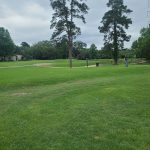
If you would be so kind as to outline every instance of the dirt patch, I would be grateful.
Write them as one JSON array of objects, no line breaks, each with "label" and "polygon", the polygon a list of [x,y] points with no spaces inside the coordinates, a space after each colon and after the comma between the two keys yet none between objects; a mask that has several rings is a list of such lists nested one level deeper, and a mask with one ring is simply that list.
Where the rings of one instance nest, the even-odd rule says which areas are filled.
[{"label": "dirt patch", "polygon": [[38,64],[33,64],[33,66],[40,67],[44,67],[51,66],[51,63],[40,63]]},{"label": "dirt patch", "polygon": [[17,96],[17,97],[21,96],[25,96],[31,94],[29,93],[14,93],[10,96]]}]

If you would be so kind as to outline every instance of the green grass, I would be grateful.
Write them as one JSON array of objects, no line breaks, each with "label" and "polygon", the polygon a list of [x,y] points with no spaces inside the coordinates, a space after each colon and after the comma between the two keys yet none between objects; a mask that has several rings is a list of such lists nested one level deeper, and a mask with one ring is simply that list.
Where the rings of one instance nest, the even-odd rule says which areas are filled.
[{"label": "green grass", "polygon": [[[15,62],[17,61],[11,62],[0,62],[0,68],[5,67],[19,67],[17,66],[23,67],[27,66],[29,67],[34,65],[43,64],[43,67],[46,63],[46,66],[53,67],[68,67],[69,65],[68,59],[64,60],[66,59],[61,60],[63,59],[59,59],[55,60],[37,60],[27,61],[23,61]],[[98,62],[102,65],[111,65],[113,64],[113,60],[111,59],[96,59],[94,60],[88,60],[89,65],[95,65],[97,61]],[[78,60],[74,59],[72,60],[73,62],[73,67],[78,67],[85,66],[87,65],[86,60]],[[135,59],[133,58],[128,60],[129,64],[141,64],[145,63],[143,64],[148,64],[148,62],[146,60],[142,59]],[[119,62],[119,64],[124,64],[124,59],[120,59]]]},{"label": "green grass", "polygon": [[[27,61],[23,61],[15,62],[17,61],[11,62],[0,62],[0,67],[9,67],[22,66],[40,64],[49,64],[50,67],[68,67],[69,65],[68,59],[64,60],[60,59],[56,60],[39,60]],[[91,60],[87,61],[89,62],[89,65],[95,65],[96,63],[97,62],[98,62],[103,65],[109,65],[113,63],[113,60],[111,59],[94,59],[96,60]],[[73,66],[75,67],[86,66],[87,64],[86,65],[86,60],[79,60],[73,59]],[[129,63],[133,63],[136,62],[135,59],[131,60],[132,59],[129,59]],[[123,64],[121,63],[124,63],[124,61],[125,60],[121,59],[120,58],[119,63]]]},{"label": "green grass", "polygon": [[[69,62],[68,59],[64,60],[66,59],[61,60],[63,59],[59,59],[55,60],[37,60],[27,61],[23,61],[15,62],[17,61],[11,62],[0,62],[0,68],[5,67],[16,67],[20,66],[24,67],[26,66],[30,67],[31,66],[40,64],[41,66],[41,64],[52,67],[67,67],[69,66]],[[94,60],[88,60],[89,65],[95,65],[97,61],[98,62],[102,65],[110,65],[114,62],[113,61],[112,59],[96,59]],[[73,67],[78,67],[85,66],[87,65],[86,60],[78,60],[74,59],[72,60],[73,62]],[[139,62],[143,60],[138,59],[129,59],[129,64],[134,64],[141,63]],[[124,64],[124,59],[120,59],[119,62],[119,64]]]},{"label": "green grass", "polygon": [[[29,65],[42,64],[49,63],[49,66],[54,67],[67,67],[69,66],[67,58],[66,60],[61,60],[61,59],[59,60],[39,60],[27,61],[11,62],[0,62],[0,67],[8,67],[23,66]],[[86,60],[77,60],[73,59],[73,66],[76,67],[82,66],[86,66]],[[100,61],[101,63],[105,63],[107,62],[108,64],[108,60],[89,60],[89,65],[95,65],[96,62],[98,61],[98,62]],[[110,59],[109,61],[111,61]]]},{"label": "green grass", "polygon": [[[10,68],[0,69],[0,150],[25,150],[29,149],[34,150],[118,150],[150,150],[150,95],[149,91],[150,87],[150,65],[131,65],[126,69],[123,65],[115,66],[107,65],[97,68],[72,68],[74,69],[64,68],[38,67]],[[58,64],[65,62],[61,60],[53,61],[56,66],[62,66]],[[82,62],[76,62],[76,66],[83,66]],[[12,66],[14,65],[8,62],[7,66]],[[33,63],[43,63],[38,61],[37,61]],[[0,66],[4,66],[2,62]]]}]

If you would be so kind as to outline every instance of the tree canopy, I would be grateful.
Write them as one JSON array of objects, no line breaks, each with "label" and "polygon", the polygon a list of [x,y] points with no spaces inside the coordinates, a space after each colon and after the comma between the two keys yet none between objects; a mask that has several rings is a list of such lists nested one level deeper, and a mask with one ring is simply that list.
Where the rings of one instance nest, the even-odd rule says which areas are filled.
[{"label": "tree canopy", "polygon": [[5,58],[7,56],[9,56],[13,53],[15,46],[12,39],[11,38],[11,37],[8,30],[2,27],[0,27],[0,56]]},{"label": "tree canopy", "polygon": [[30,45],[26,42],[22,42],[21,45],[23,47],[28,47],[29,49]]},{"label": "tree canopy", "polygon": [[147,60],[150,60],[150,27],[146,28],[142,28],[140,32],[140,36],[137,40],[133,42],[132,47],[132,49],[136,51],[136,53],[137,57],[149,59]]}]

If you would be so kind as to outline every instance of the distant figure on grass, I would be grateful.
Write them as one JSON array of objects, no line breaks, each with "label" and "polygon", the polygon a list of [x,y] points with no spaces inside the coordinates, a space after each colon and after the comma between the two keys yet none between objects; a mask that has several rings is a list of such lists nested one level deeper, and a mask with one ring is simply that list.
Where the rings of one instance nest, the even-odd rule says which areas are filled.
[{"label": "distant figure on grass", "polygon": [[128,67],[128,59],[126,55],[124,59],[125,61],[125,66]]}]

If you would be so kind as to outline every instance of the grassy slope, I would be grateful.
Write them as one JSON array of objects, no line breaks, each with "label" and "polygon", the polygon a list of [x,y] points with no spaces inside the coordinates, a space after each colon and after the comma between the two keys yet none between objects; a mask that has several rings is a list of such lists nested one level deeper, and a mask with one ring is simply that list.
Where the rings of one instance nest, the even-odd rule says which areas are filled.
[{"label": "grassy slope", "polygon": [[150,66],[146,65],[140,66],[133,65],[128,68],[121,66],[107,66],[99,68],[76,68],[71,70],[67,68],[63,69],[50,68],[30,67],[11,69],[0,69],[0,149],[4,149],[18,150],[31,149],[77,150],[97,150],[101,149],[108,150],[125,150],[129,149],[138,150],[150,150],[150,144],[150,95],[149,91],[150,87]]}]

